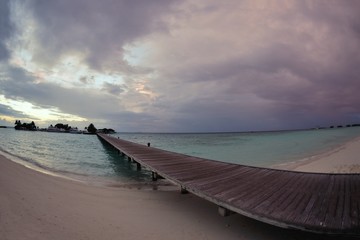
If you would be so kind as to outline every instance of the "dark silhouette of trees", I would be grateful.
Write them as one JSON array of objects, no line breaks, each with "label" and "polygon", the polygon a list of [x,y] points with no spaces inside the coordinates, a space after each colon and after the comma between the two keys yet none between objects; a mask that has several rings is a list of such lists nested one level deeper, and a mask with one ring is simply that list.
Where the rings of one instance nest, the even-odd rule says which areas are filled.
[{"label": "dark silhouette of trees", "polygon": [[93,124],[92,123],[88,126],[87,131],[90,133],[94,134],[98,131],[97,130]]},{"label": "dark silhouette of trees", "polygon": [[101,129],[98,129],[98,133],[99,132],[107,134],[111,134],[115,133],[115,130],[114,130],[110,128],[105,128]]},{"label": "dark silhouette of trees", "polygon": [[67,125],[69,124],[58,123],[54,126],[59,129],[70,130],[71,126]]},{"label": "dark silhouette of trees", "polygon": [[16,120],[15,123],[15,129],[19,130],[21,127],[21,121],[20,120]]},{"label": "dark silhouette of trees", "polygon": [[[98,132],[100,132],[108,134],[115,133],[115,130],[114,130],[110,128],[97,129],[92,122],[88,127],[85,127],[85,130],[88,130],[81,133],[88,134],[95,134]],[[19,120],[16,120],[15,123],[15,129],[18,130],[27,130],[34,131],[38,130],[38,128],[33,121],[30,123],[23,123]],[[58,131],[61,132],[71,132],[71,126],[67,125],[69,124],[57,123],[54,127],[52,124],[48,127],[51,128],[63,129],[66,131]]]},{"label": "dark silhouette of trees", "polygon": [[33,120],[31,123],[21,123],[21,121],[20,120],[16,120],[15,123],[15,129],[18,130],[26,130],[33,131],[37,130],[37,128]]}]

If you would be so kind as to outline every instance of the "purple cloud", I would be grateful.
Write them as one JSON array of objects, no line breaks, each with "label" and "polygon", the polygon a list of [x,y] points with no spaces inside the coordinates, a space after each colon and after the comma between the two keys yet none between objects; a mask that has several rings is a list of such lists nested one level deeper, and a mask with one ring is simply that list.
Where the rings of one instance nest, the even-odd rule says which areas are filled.
[{"label": "purple cloud", "polygon": [[4,0],[0,1],[0,61],[8,58],[9,56],[8,50],[6,46],[6,42],[10,36],[12,31],[12,26],[9,15],[9,1],[7,0]]},{"label": "purple cloud", "polygon": [[[280,1],[271,3],[267,1],[228,1],[224,2],[208,1],[110,1],[65,0],[61,1],[27,1],[24,10],[32,14],[36,27],[31,37],[32,49],[21,46],[32,53],[31,63],[40,68],[55,68],[64,56],[75,56],[91,71],[96,71],[96,80],[89,78],[93,73],[84,72],[65,81],[77,83],[76,87],[65,87],[45,77],[39,82],[32,71],[13,66],[15,60],[7,62],[0,86],[0,93],[8,98],[25,100],[42,107],[56,107],[65,112],[79,115],[91,119],[101,119],[110,123],[120,120],[125,131],[231,131],[303,128],[360,122],[359,92],[360,82],[360,3],[356,1]],[[3,59],[10,58],[15,50],[4,47],[15,31],[22,31],[11,27],[10,14],[1,8],[4,13],[5,27],[0,33],[0,53],[4,49]],[[125,56],[131,48],[138,53],[138,60],[130,63]],[[122,75],[114,81],[104,78],[97,88],[93,86],[102,74],[106,76]]]}]

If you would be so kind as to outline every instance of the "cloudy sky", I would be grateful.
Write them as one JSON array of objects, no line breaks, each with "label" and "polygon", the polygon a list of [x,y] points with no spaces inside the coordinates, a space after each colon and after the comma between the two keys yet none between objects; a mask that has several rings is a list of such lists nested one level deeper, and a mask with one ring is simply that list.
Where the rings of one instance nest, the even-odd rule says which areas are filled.
[{"label": "cloudy sky", "polygon": [[39,0],[0,0],[0,125],[13,125],[14,120],[33,121],[42,127],[61,122],[82,128],[92,122],[98,127],[111,127],[121,131],[183,132],[269,130],[307,128],[337,124],[360,123],[360,0],[320,0],[316,1],[276,0],[227,0],[223,1],[207,0],[63,0],[59,1]]}]

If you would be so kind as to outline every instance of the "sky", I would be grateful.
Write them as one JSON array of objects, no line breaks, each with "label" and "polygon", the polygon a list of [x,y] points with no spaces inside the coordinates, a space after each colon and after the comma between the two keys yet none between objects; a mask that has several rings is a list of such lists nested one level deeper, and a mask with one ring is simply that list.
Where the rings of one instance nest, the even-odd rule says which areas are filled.
[{"label": "sky", "polygon": [[39,127],[46,127],[59,122],[82,128],[92,123],[99,128],[105,127],[126,132],[225,132],[297,129],[344,124],[360,123],[360,0],[320,0],[316,1],[296,0],[196,0],[65,0],[59,1],[37,0],[0,0],[0,125],[12,126],[17,118],[25,122],[34,121]]}]

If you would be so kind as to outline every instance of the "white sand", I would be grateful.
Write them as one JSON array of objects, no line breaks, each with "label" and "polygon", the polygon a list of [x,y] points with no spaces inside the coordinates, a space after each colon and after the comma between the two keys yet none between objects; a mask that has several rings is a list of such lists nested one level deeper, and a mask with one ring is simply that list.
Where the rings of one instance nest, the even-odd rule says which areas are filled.
[{"label": "white sand", "polygon": [[[288,230],[275,227],[235,214],[225,218],[218,215],[216,206],[191,194],[182,195],[177,191],[148,191],[122,188],[89,186],[83,183],[44,174],[15,163],[0,155],[0,240],[11,240],[74,239],[195,239],[319,239],[319,236],[292,230]],[[321,240],[329,238],[321,236]]]},{"label": "white sand", "polygon": [[301,160],[289,165],[283,168],[297,171],[312,172],[335,173],[360,173],[360,138],[357,138],[343,145],[325,153],[306,159]]}]

